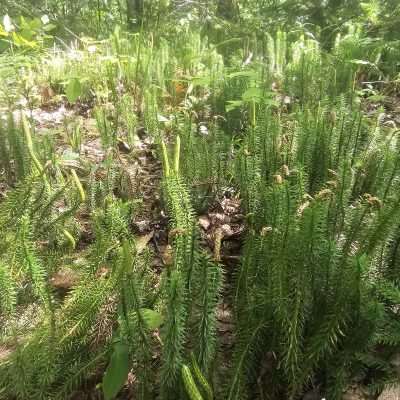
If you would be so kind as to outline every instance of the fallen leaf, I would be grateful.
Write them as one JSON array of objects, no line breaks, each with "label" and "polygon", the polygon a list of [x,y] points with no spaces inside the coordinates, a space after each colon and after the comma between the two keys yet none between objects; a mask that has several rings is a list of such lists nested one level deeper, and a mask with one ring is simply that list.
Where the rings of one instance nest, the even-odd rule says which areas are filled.
[{"label": "fallen leaf", "polygon": [[229,237],[233,235],[234,233],[230,225],[226,224],[225,224],[221,226],[222,234],[223,232],[223,237]]},{"label": "fallen leaf", "polygon": [[128,143],[121,139],[118,139],[118,147],[120,151],[126,153],[130,153],[132,150]]},{"label": "fallen leaf", "polygon": [[165,265],[172,265],[173,261],[173,252],[172,247],[171,245],[168,245],[164,246],[160,246],[160,253],[162,260]]},{"label": "fallen leaf", "polygon": [[68,290],[74,286],[77,282],[79,279],[79,273],[76,271],[70,268],[66,267],[63,267],[59,270],[51,277],[50,282],[52,286],[56,289],[61,290]]},{"label": "fallen leaf", "polygon": [[97,278],[105,278],[109,275],[110,271],[108,267],[103,265],[96,271],[96,274],[95,274]]},{"label": "fallen leaf", "polygon": [[149,242],[153,237],[154,235],[154,231],[151,231],[151,232],[145,235],[137,237],[135,241],[137,254],[140,254],[146,247]]},{"label": "fallen leaf", "polygon": [[142,221],[137,221],[133,222],[133,224],[136,229],[138,233],[143,233],[149,230],[150,226],[150,221],[146,220],[140,220]]},{"label": "fallen leaf", "polygon": [[209,230],[208,229],[210,226],[210,220],[205,216],[200,216],[198,221],[200,226],[205,230]]}]

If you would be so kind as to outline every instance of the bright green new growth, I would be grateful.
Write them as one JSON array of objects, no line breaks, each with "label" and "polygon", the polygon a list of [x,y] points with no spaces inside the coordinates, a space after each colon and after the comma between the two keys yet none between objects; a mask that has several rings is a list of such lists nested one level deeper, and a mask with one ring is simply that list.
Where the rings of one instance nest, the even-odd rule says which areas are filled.
[{"label": "bright green new growth", "polygon": [[196,385],[193,379],[190,369],[187,365],[183,365],[182,368],[182,378],[184,382],[185,387],[190,399],[191,400],[203,400],[203,398],[198,390]]},{"label": "bright green new growth", "polygon": [[199,384],[206,394],[206,399],[211,400],[214,398],[212,389],[207,380],[202,373],[194,355],[192,354],[191,360],[192,364],[192,366],[196,379],[199,383]]}]

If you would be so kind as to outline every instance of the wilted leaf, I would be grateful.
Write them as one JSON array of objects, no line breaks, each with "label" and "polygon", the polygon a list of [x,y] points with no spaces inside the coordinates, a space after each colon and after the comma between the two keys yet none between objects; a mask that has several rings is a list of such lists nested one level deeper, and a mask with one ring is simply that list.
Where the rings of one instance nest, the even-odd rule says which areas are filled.
[{"label": "wilted leaf", "polygon": [[132,150],[128,143],[125,141],[119,138],[117,139],[118,143],[118,147],[121,152],[128,153],[132,151]]}]

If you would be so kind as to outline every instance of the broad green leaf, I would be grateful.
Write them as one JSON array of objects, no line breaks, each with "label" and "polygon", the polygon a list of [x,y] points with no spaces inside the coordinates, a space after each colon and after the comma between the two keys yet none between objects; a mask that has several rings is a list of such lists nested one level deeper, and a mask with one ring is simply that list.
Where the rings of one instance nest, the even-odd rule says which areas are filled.
[{"label": "broad green leaf", "polygon": [[6,50],[9,46],[9,41],[1,39],[0,40],[0,53]]},{"label": "broad green leaf", "polygon": [[226,107],[226,111],[229,112],[238,108],[242,106],[243,105],[243,101],[239,100],[236,100],[232,101],[228,101]]},{"label": "broad green leaf", "polygon": [[19,19],[19,29],[25,29],[29,28],[29,25],[24,16],[20,16]]},{"label": "broad green leaf", "polygon": [[2,24],[0,24],[0,36],[6,37],[8,36],[8,32],[3,28]]},{"label": "broad green leaf", "polygon": [[74,103],[79,97],[82,93],[82,88],[80,80],[77,78],[71,78],[67,84],[66,93],[67,98],[70,103]]},{"label": "broad green leaf", "polygon": [[258,102],[261,100],[262,96],[262,91],[260,88],[254,87],[252,87],[248,89],[243,93],[242,98],[245,101],[254,101]]},{"label": "broad green leaf", "polygon": [[26,40],[31,41],[32,41],[33,38],[35,34],[35,32],[29,29],[22,29],[18,34],[18,35]]},{"label": "broad green leaf", "polygon": [[13,31],[12,36],[14,44],[18,47],[28,47],[33,48],[37,47],[37,42],[33,41],[26,40],[25,38]]},{"label": "broad green leaf", "polygon": [[158,122],[169,122],[171,121],[167,118],[160,114],[158,114],[157,117]]},{"label": "broad green leaf", "polygon": [[360,256],[356,258],[356,262],[360,272],[362,273],[366,272],[368,268],[369,262],[368,256],[364,253],[360,255]]},{"label": "broad green leaf", "polygon": [[30,21],[29,22],[29,28],[35,31],[38,31],[42,26],[42,22],[39,18],[35,18]]},{"label": "broad green leaf", "polygon": [[207,76],[198,76],[192,78],[192,84],[195,86],[206,86],[210,85],[211,81],[211,77]]},{"label": "broad green leaf", "polygon": [[114,345],[114,350],[107,368],[104,375],[102,384],[104,396],[105,400],[110,400],[114,399],[121,389],[125,383],[130,369],[129,364],[129,356],[128,347],[125,343],[119,342]]},{"label": "broad green leaf", "polygon": [[146,324],[148,329],[152,330],[156,329],[160,327],[164,320],[163,316],[159,313],[153,310],[145,308],[141,308],[143,309],[140,309],[141,314]]},{"label": "broad green leaf", "polygon": [[65,150],[67,151],[64,151],[60,158],[61,161],[76,160],[78,160],[80,157],[78,153],[69,150]]},{"label": "broad green leaf", "polygon": [[266,106],[267,105],[278,107],[279,106],[279,102],[273,99],[269,98],[265,98],[264,100],[263,98],[263,102]]}]

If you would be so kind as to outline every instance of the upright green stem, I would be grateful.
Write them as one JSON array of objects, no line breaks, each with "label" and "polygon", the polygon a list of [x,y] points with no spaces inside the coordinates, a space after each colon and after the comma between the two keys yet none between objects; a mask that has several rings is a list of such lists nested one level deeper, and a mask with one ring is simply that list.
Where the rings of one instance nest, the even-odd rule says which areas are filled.
[{"label": "upright green stem", "polygon": [[30,127],[25,115],[22,113],[21,115],[23,128],[28,149],[29,154],[37,170],[42,176],[43,181],[47,189],[50,190],[50,186],[46,176],[44,173],[44,170],[34,151],[31,133]]},{"label": "upright green stem", "polygon": [[163,159],[164,168],[164,172],[166,177],[169,177],[170,173],[169,161],[167,149],[165,143],[163,139],[161,142],[161,143]]},{"label": "upright green stem", "polygon": [[179,170],[180,158],[180,136],[177,136],[176,140],[174,158],[174,170],[177,175],[178,175]]}]

